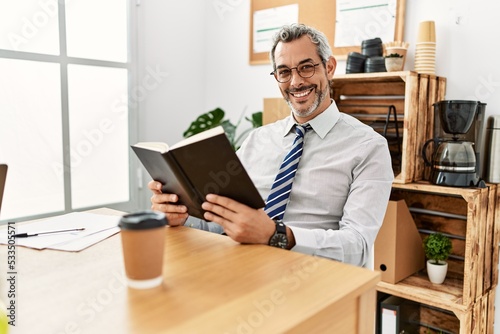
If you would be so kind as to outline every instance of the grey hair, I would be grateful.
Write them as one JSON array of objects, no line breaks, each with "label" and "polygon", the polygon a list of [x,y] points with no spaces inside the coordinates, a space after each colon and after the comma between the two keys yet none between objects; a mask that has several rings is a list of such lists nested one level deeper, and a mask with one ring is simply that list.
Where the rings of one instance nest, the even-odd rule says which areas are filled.
[{"label": "grey hair", "polygon": [[270,56],[272,63],[273,69],[276,69],[275,56],[275,50],[279,42],[287,43],[298,39],[304,35],[308,35],[312,42],[316,45],[318,54],[321,58],[323,62],[326,62],[333,54],[327,38],[323,33],[319,31],[314,28],[307,26],[303,24],[292,24],[283,26],[274,36],[272,42],[272,47],[270,52]]}]

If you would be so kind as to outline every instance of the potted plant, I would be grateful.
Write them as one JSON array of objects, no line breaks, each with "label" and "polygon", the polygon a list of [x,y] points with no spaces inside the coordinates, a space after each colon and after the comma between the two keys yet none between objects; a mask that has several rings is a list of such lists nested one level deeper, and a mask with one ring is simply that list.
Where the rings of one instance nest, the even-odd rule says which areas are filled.
[{"label": "potted plant", "polygon": [[404,60],[403,55],[401,55],[397,53],[392,53],[390,54],[385,56],[385,63],[386,69],[388,72],[399,71],[403,70]]},{"label": "potted plant", "polygon": [[446,236],[440,233],[433,233],[424,238],[423,245],[425,254],[428,259],[427,264],[427,271],[429,278],[432,283],[439,284],[443,283],[447,273],[448,265],[447,260],[452,250],[452,244],[450,239]]},{"label": "potted plant", "polygon": [[224,119],[225,113],[221,108],[215,108],[215,109],[201,115],[196,118],[184,132],[182,137],[187,138],[196,134],[220,125],[223,127],[226,134],[234,149],[237,150],[246,136],[252,129],[262,126],[262,113],[261,111],[253,113],[250,118],[246,117],[244,119],[251,123],[251,128],[246,129],[237,136],[236,131],[240,124],[244,116],[245,112],[242,113],[237,123],[233,124],[230,120]]}]

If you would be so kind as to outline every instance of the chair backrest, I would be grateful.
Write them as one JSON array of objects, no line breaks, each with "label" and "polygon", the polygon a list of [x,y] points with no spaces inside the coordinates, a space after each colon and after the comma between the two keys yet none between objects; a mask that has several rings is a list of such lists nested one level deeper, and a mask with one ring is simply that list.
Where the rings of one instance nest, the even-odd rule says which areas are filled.
[{"label": "chair backrest", "polygon": [[6,181],[6,178],[8,166],[5,164],[0,164],[0,210],[1,210],[3,194]]},{"label": "chair backrest", "polygon": [[263,125],[268,124],[284,118],[290,115],[290,109],[288,105],[283,98],[264,98],[263,119]]}]

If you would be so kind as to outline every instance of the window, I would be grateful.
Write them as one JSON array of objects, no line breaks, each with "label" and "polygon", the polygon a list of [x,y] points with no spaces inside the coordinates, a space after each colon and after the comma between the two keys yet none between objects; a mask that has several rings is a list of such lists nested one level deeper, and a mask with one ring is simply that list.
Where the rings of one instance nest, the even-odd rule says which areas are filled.
[{"label": "window", "polygon": [[132,68],[130,37],[131,23],[129,3],[122,0],[22,0],[24,1],[0,1],[0,163],[7,163],[9,167],[0,221],[25,219],[89,208],[105,206],[124,209],[131,199],[131,188],[129,142],[136,142],[132,135],[128,99]]}]

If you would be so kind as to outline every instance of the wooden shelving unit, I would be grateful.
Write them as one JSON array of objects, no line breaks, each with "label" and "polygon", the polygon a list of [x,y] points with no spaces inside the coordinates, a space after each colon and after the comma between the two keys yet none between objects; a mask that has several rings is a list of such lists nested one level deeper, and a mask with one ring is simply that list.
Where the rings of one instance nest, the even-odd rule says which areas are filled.
[{"label": "wooden shelving unit", "polygon": [[[378,291],[410,300],[421,304],[452,312],[456,317],[455,327],[440,328],[453,333],[458,327],[461,334],[480,333],[491,333],[493,328],[495,292],[498,281],[498,259],[500,235],[500,214],[498,208],[500,204],[500,192],[497,185],[491,184],[486,188],[454,188],[437,186],[422,182],[407,184],[394,184],[391,200],[405,199],[422,237],[431,232],[440,232],[449,235],[453,244],[453,253],[449,260],[449,272],[443,285],[435,285],[429,282],[425,269],[395,284],[380,282],[377,287]],[[424,320],[422,326],[426,325]]]},{"label": "wooden shelving unit", "polygon": [[[333,97],[341,111],[352,115],[370,125],[377,121],[387,119],[387,113],[381,112],[380,106],[394,106],[397,114],[397,122],[402,133],[400,137],[402,149],[400,159],[393,159],[393,169],[395,173],[395,183],[406,183],[423,180],[424,166],[421,157],[422,147],[426,140],[433,137],[433,121],[432,105],[436,102],[444,99],[447,79],[433,75],[421,74],[411,71],[393,72],[335,75],[331,89]],[[397,146],[390,145],[391,152],[397,152]]]},{"label": "wooden shelving unit", "polygon": [[341,111],[350,114],[368,124],[388,116],[381,113],[380,105],[395,106],[398,122],[402,123],[403,134],[401,140],[402,152],[400,162],[392,160],[395,177],[391,199],[395,200],[404,199],[408,206],[422,237],[437,231],[447,234],[452,238],[454,252],[449,260],[449,271],[445,281],[441,286],[430,283],[425,269],[406,278],[395,284],[380,282],[377,289],[380,293],[392,295],[416,302],[420,305],[420,333],[457,333],[464,334],[493,332],[495,292],[498,281],[498,272],[500,232],[500,191],[495,184],[483,189],[441,187],[425,182],[426,172],[421,154],[423,144],[434,135],[433,103],[444,99],[446,88],[446,79],[438,76],[420,74],[410,71],[397,72],[336,75],[333,80],[332,95]]},{"label": "wooden shelving unit", "polygon": [[[453,251],[446,280],[442,285],[432,285],[424,269],[395,284],[380,282],[377,287],[380,294],[394,295],[420,304],[420,333],[439,333],[439,328],[445,333],[473,334],[493,332],[495,292],[498,281],[498,273],[500,230],[500,187],[490,183],[486,189],[441,187],[425,182],[426,171],[421,154],[423,143],[433,137],[433,103],[444,99],[446,88],[446,79],[438,76],[421,74],[411,71],[335,75],[331,89],[332,95],[341,111],[350,114],[368,124],[387,118],[387,113],[381,112],[381,106],[395,106],[397,119],[402,129],[400,161],[392,160],[395,177],[391,199],[395,200],[404,199],[409,207],[422,238],[429,233],[439,231],[452,237]],[[264,100],[264,124],[269,123],[289,115],[290,110],[282,98]]]}]

